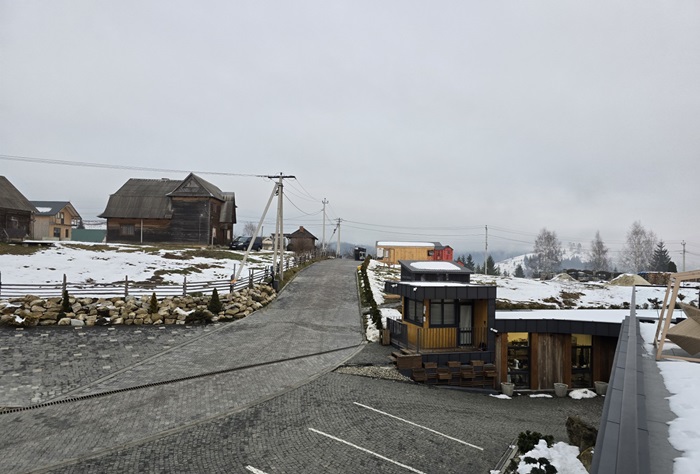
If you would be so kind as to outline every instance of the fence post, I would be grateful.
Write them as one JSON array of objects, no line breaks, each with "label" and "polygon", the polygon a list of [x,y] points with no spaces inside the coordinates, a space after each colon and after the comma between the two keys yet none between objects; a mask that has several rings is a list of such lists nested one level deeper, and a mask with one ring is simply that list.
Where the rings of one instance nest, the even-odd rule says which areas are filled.
[{"label": "fence post", "polygon": [[2,272],[0,272],[0,297],[2,294],[2,276],[1,278]]},{"label": "fence post", "polygon": [[249,288],[253,288],[254,286],[254,271],[253,269],[249,269]]},{"label": "fence post", "polygon": [[187,284],[186,275],[183,279],[183,296],[186,296],[187,294]]},{"label": "fence post", "polygon": [[129,285],[128,276],[129,275],[125,276],[125,287],[124,292],[125,298],[127,298],[129,294],[129,288],[128,290]]},{"label": "fence post", "polygon": [[67,289],[67,279],[66,274],[63,274],[62,292],[62,295],[66,293]]}]

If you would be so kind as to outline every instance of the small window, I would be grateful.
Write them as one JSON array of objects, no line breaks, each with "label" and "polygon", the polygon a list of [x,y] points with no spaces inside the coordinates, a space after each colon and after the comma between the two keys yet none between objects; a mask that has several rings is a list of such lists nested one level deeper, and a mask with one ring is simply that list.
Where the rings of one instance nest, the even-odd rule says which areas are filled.
[{"label": "small window", "polygon": [[131,236],[135,235],[135,226],[132,224],[124,224],[120,225],[120,235],[123,236]]},{"label": "small window", "polygon": [[430,308],[430,326],[432,327],[447,326],[452,327],[456,325],[456,300],[437,300],[435,301],[431,301]]},{"label": "small window", "polygon": [[404,304],[404,320],[412,323],[418,325],[423,325],[423,305],[422,301],[414,300],[405,297]]},{"label": "small window", "polygon": [[65,229],[65,237],[66,239],[70,237],[70,231],[69,229]]},{"label": "small window", "polygon": [[61,228],[55,227],[53,229],[53,237],[58,238],[60,238],[61,234],[60,229]]}]

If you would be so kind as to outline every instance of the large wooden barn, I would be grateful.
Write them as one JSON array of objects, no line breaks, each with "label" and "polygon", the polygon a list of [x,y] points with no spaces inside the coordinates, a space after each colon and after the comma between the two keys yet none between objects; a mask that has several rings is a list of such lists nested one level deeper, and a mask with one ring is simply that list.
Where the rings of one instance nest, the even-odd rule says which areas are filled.
[{"label": "large wooden barn", "polygon": [[106,209],[99,217],[107,219],[107,242],[160,242],[226,245],[233,238],[233,226],[236,222],[236,209],[234,193],[224,193],[217,187],[194,174],[190,174],[183,180],[157,179],[130,179],[115,193],[110,196]]},{"label": "large wooden barn", "polygon": [[21,241],[31,236],[33,215],[36,213],[36,209],[24,195],[4,176],[0,176],[0,241],[7,241],[14,242]]}]

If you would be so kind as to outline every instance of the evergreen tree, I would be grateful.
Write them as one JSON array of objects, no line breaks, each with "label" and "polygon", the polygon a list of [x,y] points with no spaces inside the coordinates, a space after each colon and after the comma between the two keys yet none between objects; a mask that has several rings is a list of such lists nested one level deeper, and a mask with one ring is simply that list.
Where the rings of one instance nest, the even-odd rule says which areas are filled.
[{"label": "evergreen tree", "polygon": [[61,307],[59,311],[59,317],[61,318],[65,317],[66,313],[68,313],[72,312],[72,308],[70,304],[69,297],[69,295],[66,289],[64,289],[62,295]]},{"label": "evergreen tree", "polygon": [[496,276],[500,275],[500,270],[495,266],[495,262],[490,254],[487,259],[486,268],[486,273],[489,275],[496,275]]},{"label": "evergreen tree", "polygon": [[475,270],[475,264],[474,262],[471,254],[468,254],[464,263],[466,267],[470,269]]},{"label": "evergreen tree", "polygon": [[210,299],[207,305],[207,309],[215,315],[219,314],[223,310],[223,306],[220,300],[217,289],[214,288]]},{"label": "evergreen tree", "polygon": [[657,243],[651,260],[651,264],[650,269],[654,271],[664,272],[668,270],[669,264],[671,263],[671,259],[663,241],[662,240]]},{"label": "evergreen tree", "polygon": [[525,276],[524,271],[522,265],[518,264],[516,267],[514,274],[515,277],[520,278],[524,278]]},{"label": "evergreen tree", "polygon": [[151,297],[150,299],[148,311],[149,314],[157,314],[158,312],[158,303],[157,298],[155,292],[153,292]]},{"label": "evergreen tree", "polygon": [[667,270],[669,272],[675,273],[678,272],[676,264],[672,261],[670,261],[668,265]]}]

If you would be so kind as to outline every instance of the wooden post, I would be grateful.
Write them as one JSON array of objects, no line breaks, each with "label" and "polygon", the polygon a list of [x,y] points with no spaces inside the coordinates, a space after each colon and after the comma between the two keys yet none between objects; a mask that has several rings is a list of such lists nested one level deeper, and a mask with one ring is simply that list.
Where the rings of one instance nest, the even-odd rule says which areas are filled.
[{"label": "wooden post", "polygon": [[62,295],[65,294],[65,293],[67,289],[67,279],[66,274],[63,274],[62,292]]},{"label": "wooden post", "polygon": [[128,289],[128,276],[129,275],[125,276],[125,288],[124,290],[125,298],[128,297],[129,292]]},{"label": "wooden post", "polygon": [[187,294],[187,286],[186,275],[183,279],[183,296],[186,296]]},{"label": "wooden post", "polygon": [[249,269],[249,288],[253,288],[254,286],[254,271],[253,269]]}]

